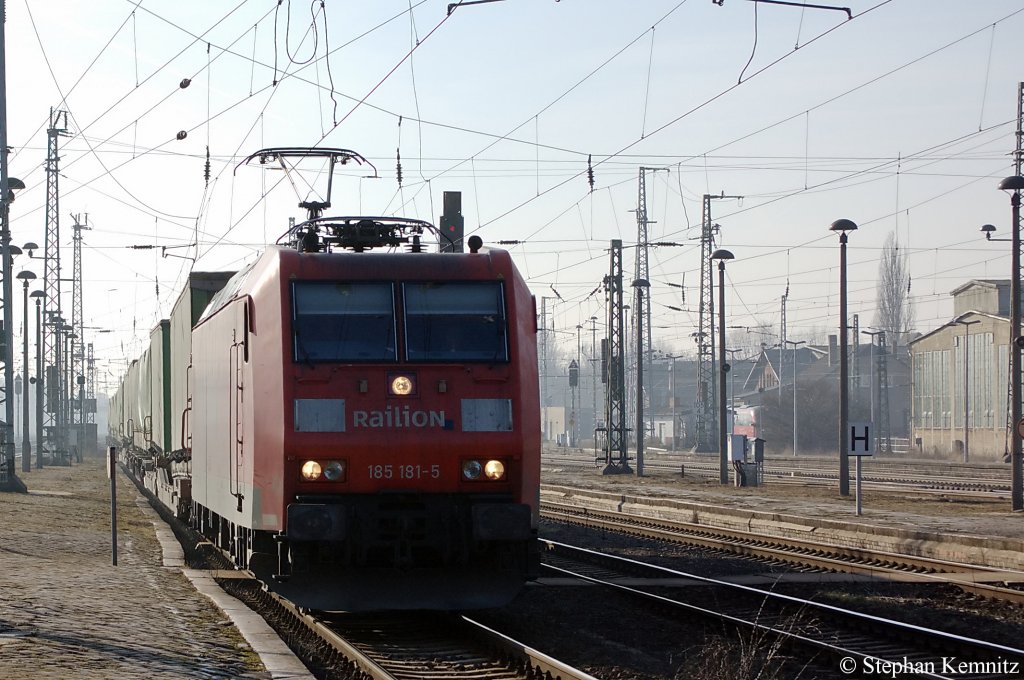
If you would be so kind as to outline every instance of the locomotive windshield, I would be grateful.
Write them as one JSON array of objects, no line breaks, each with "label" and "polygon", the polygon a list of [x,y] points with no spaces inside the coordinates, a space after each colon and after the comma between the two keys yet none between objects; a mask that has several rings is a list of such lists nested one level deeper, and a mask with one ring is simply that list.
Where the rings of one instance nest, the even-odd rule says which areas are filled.
[{"label": "locomotive windshield", "polygon": [[507,327],[502,286],[500,282],[417,282],[403,284],[405,308],[406,358],[412,362],[508,362]]},{"label": "locomotive windshield", "polygon": [[293,286],[294,316],[294,357],[296,361],[308,363],[341,361],[348,362],[397,361],[393,286],[389,283],[295,282]]}]

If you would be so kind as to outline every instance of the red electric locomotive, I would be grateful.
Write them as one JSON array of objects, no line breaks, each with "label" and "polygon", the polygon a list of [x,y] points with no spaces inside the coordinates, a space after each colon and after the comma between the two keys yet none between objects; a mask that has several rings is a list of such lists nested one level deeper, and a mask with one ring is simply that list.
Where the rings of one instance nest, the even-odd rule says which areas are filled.
[{"label": "red electric locomotive", "polygon": [[[191,449],[191,514],[193,523],[278,592],[302,607],[323,610],[486,607],[506,603],[536,571],[540,439],[535,301],[506,251],[482,248],[474,236],[468,253],[426,253],[419,240],[429,223],[395,218],[327,218],[316,215],[326,204],[305,204],[312,218],[289,232],[282,245],[268,248],[252,265],[237,273],[213,298],[191,332],[190,404],[180,420]],[[413,252],[364,252],[401,246]],[[281,150],[264,150],[261,160]]]},{"label": "red electric locomotive", "polygon": [[[317,610],[456,609],[495,606],[507,602],[536,571],[540,440],[535,302],[506,251],[482,249],[479,239],[470,238],[470,253],[426,253],[420,240],[432,224],[396,218],[324,218],[320,213],[331,204],[329,186],[327,202],[301,202],[311,217],[238,274],[193,272],[169,319],[158,324],[146,353],[132,364],[111,404],[111,440],[121,445],[126,466],[162,502],[276,590],[300,606]],[[328,178],[339,163],[367,161],[346,149],[286,149],[264,149],[250,158],[284,166],[284,158],[316,158],[329,164]],[[364,252],[384,248],[409,252]]]}]

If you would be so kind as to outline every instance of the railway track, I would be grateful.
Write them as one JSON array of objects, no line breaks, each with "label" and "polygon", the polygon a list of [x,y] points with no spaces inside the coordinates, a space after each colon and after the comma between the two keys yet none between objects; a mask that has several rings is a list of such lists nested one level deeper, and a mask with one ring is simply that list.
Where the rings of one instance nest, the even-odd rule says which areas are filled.
[{"label": "railway track", "polygon": [[[303,612],[276,594],[264,593],[277,608],[322,641],[330,649],[325,651],[332,669],[345,671],[357,669],[362,676],[376,680],[423,680],[471,677],[475,680],[532,680],[536,678],[571,680],[596,680],[591,676],[539,651],[522,644],[468,617],[451,614],[425,613],[364,614],[354,615]],[[324,673],[328,677],[344,677],[335,673]]]},{"label": "railway track", "polygon": [[467,678],[482,680],[597,680],[590,675],[467,617],[446,613],[399,613],[373,616],[333,614],[309,611],[268,590],[251,572],[235,568],[229,555],[177,519],[123,467],[139,491],[169,526],[181,543],[190,567],[208,570],[222,588],[260,614],[317,678],[327,680],[418,680]]},{"label": "railway track", "polygon": [[691,523],[651,518],[551,502],[541,502],[541,515],[546,519],[672,543],[701,546],[726,553],[826,571],[868,575],[877,578],[950,584],[966,592],[989,599],[1024,605],[1024,591],[998,584],[1024,583],[1024,573],[1020,572],[904,554],[841,546],[816,541],[774,536]]},{"label": "railway track", "polygon": [[[552,572],[594,583],[649,602],[663,611],[670,610],[683,617],[698,616],[718,621],[736,629],[753,632],[809,651],[812,656],[827,657],[831,668],[839,668],[843,674],[868,676],[878,673],[927,678],[976,678],[1013,677],[1024,668],[1024,650],[960,636],[799,598],[717,580],[552,541],[544,541],[549,549],[544,555],[544,567]],[[707,586],[698,592],[688,588],[685,601],[637,587],[617,583],[623,576],[652,576],[654,585],[666,578],[691,580]]]},{"label": "railway track", "polygon": [[[925,466],[872,459],[865,467],[861,480],[865,489],[876,491],[903,492],[911,490],[917,493],[951,495],[993,499],[1010,493],[1009,470],[998,466],[978,466],[943,464],[929,465],[927,471],[921,469]],[[774,484],[825,485],[835,484],[838,479],[835,461],[816,459],[776,459],[766,463],[763,469],[764,479]],[[717,479],[720,474],[719,462],[706,456],[669,454],[649,456],[643,466],[648,473],[691,476],[700,478]],[[547,450],[543,459],[544,465],[583,469],[594,465],[593,456],[585,452],[568,453]]]}]

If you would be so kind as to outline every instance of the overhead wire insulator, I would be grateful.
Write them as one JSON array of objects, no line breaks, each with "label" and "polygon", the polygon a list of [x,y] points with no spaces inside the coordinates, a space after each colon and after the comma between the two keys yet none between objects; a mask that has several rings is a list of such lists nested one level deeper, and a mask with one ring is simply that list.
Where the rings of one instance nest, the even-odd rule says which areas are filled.
[{"label": "overhead wire insulator", "polygon": [[208,185],[210,180],[211,174],[211,166],[209,146],[207,144],[206,151],[206,156],[204,172],[204,178],[207,185]]},{"label": "overhead wire insulator", "polygon": [[399,187],[401,187],[403,182],[402,166],[401,161],[400,154],[400,150],[396,149],[396,176]]},{"label": "overhead wire insulator", "polygon": [[588,155],[588,167],[587,171],[588,179],[588,183],[590,188],[590,192],[593,192],[595,183],[594,178],[594,174],[592,164],[592,155]]}]

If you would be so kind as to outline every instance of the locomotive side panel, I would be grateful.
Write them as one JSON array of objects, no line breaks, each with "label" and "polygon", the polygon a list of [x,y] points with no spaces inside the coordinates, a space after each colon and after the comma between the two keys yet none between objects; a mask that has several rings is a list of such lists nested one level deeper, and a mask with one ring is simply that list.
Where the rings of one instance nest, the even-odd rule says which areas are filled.
[{"label": "locomotive side panel", "polygon": [[[253,410],[262,401],[256,378],[280,365],[280,355],[271,358],[257,343],[262,336],[271,336],[274,323],[273,308],[263,314],[250,293],[263,276],[274,277],[275,257],[262,257],[251,267],[235,275],[213,299],[192,332],[192,408],[189,416],[192,440],[193,496],[197,502],[238,526],[250,529],[280,529],[281,513],[266,509],[264,498],[267,488],[280,487],[280,455],[257,468],[255,452],[265,447],[256,432],[258,419]],[[268,331],[258,334],[254,332],[256,316],[265,317]],[[257,469],[273,482],[262,486],[253,480]]]},{"label": "locomotive side panel", "polygon": [[233,312],[235,304],[208,318],[192,331],[192,391],[193,401],[190,419],[192,441],[193,499],[231,522],[246,525],[244,508],[251,503],[251,496],[243,486],[239,471],[244,463],[238,446],[239,432],[237,426],[240,421],[237,406],[241,397],[238,391],[239,348],[235,340],[238,330]]},{"label": "locomotive side panel", "polygon": [[282,276],[278,258],[270,257],[263,266],[255,268],[244,289],[248,297],[242,321],[248,324],[247,342],[248,360],[244,365],[247,389],[243,406],[245,415],[243,430],[249,466],[246,470],[246,479],[252,490],[254,501],[252,528],[277,531],[284,531],[285,513],[284,493],[287,475],[283,441],[286,417],[282,410],[283,379],[282,360],[288,353],[284,341],[290,322],[290,307],[287,299],[282,299]]},{"label": "locomotive side panel", "polygon": [[506,252],[504,257],[509,257],[509,266],[513,273],[512,279],[511,312],[514,318],[510,325],[516,336],[515,345],[517,353],[516,365],[519,377],[518,404],[517,416],[522,424],[520,432],[522,457],[522,490],[521,501],[531,506],[531,526],[536,531],[539,520],[541,434],[540,395],[537,344],[537,316],[534,298],[524,279],[511,263],[511,259]]}]

